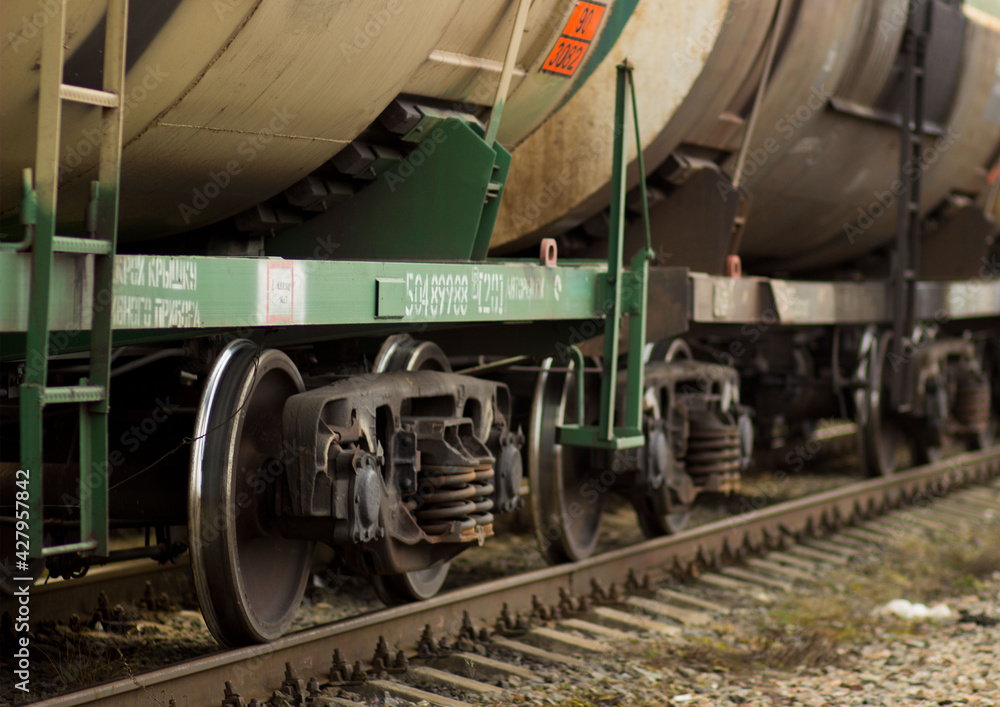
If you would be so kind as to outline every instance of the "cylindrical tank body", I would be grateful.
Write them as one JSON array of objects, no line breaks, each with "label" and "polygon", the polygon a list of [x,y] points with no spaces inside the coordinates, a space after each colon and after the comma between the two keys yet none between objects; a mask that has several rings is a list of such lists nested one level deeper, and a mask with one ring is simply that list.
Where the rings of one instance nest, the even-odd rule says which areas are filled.
[{"label": "cylindrical tank body", "polygon": [[[855,48],[845,69],[829,94],[818,94],[819,82],[800,72],[801,62],[782,61],[777,67],[772,90],[767,92],[759,121],[763,128],[752,137],[751,150],[761,159],[754,174],[744,182],[753,197],[741,250],[744,260],[786,270],[815,269],[848,261],[894,241],[902,183],[900,179],[900,129],[898,122],[897,56],[905,27],[906,1],[887,0],[872,4],[858,17]],[[1000,35],[996,21],[977,10],[936,6],[925,80],[925,122],[934,132],[925,138],[920,170],[922,178],[921,215],[925,216],[954,194],[975,198],[987,188],[986,175],[1000,145],[1000,104],[995,93],[1000,87]],[[792,40],[810,45],[808,33],[795,29]],[[827,99],[810,103],[810,95]]]},{"label": "cylindrical tank body", "polygon": [[[635,67],[642,145],[650,173],[673,154],[691,155],[731,176],[744,141],[748,157],[739,176],[752,201],[738,253],[758,272],[817,270],[843,263],[892,242],[896,222],[895,183],[899,172],[899,50],[907,18],[905,0],[619,0],[607,3],[579,68],[567,77],[544,69],[580,8],[577,0],[532,1],[497,139],[515,153],[492,241],[493,253],[516,252],[572,228],[606,208],[609,198],[615,65],[627,57]],[[134,4],[130,24],[121,225],[124,243],[196,231],[265,202],[321,169],[371,126],[396,97],[428,102],[488,119],[518,5],[515,0],[369,0],[354,3],[289,0],[171,0],[151,5]],[[971,0],[961,5],[932,0],[934,22],[927,76],[928,155],[923,171],[923,215],[952,198],[985,202],[986,178],[1000,144],[1000,2]],[[12,0],[1,8],[7,39],[2,49],[0,205],[6,233],[14,233],[22,168],[33,165],[40,30],[50,21],[50,4]],[[96,173],[99,109],[65,103],[61,157],[60,230],[80,231],[88,182]],[[69,6],[65,82],[99,88],[104,1],[82,0]],[[776,37],[776,55],[767,88],[754,115],[754,100],[772,37]],[[630,185],[638,182],[634,145],[629,141]]]},{"label": "cylindrical tank body", "polygon": [[[129,30],[121,209],[121,240],[136,241],[187,231],[227,218],[271,197],[320,167],[358,136],[400,94],[430,99],[485,116],[493,102],[518,5],[517,0],[368,0],[361,2],[301,0],[170,0],[154,3],[132,3]],[[41,30],[53,20],[57,3],[11,0],[1,7],[5,39],[0,64],[0,137],[4,146],[0,171],[0,206],[6,224],[15,223],[23,169],[34,165]],[[581,74],[569,77],[538,71],[576,9],[576,0],[535,0],[531,4],[498,137],[502,144],[516,145],[555,108]],[[61,155],[60,229],[80,230],[88,182],[96,177],[100,109],[64,102]],[[67,19],[65,83],[100,88],[105,3],[101,0],[70,2]],[[598,41],[614,2],[609,2],[592,33]]]},{"label": "cylindrical tank body", "polygon": [[[510,252],[535,244],[543,237],[557,235],[607,206],[610,190],[616,66],[627,58],[633,65],[642,140],[647,169],[653,169],[682,142],[686,134],[708,118],[722,114],[739,91],[759,55],[773,17],[776,0],[708,0],[704,2],[638,2],[623,33],[586,82],[549,120],[514,151],[512,166],[492,243],[495,252]],[[631,165],[629,185],[638,183],[635,142],[630,138],[626,144]]]},{"label": "cylindrical tank body", "polygon": [[[752,199],[738,253],[757,272],[815,270],[846,262],[891,242],[895,233],[900,160],[898,55],[907,20],[906,0],[794,0],[749,2],[698,3],[702,25],[687,25],[685,36],[668,42],[649,19],[631,24],[588,83],[517,150],[492,245],[495,252],[513,252],[574,227],[606,206],[610,171],[610,117],[613,113],[613,66],[624,57],[635,57],[637,90],[647,169],[652,174],[671,151],[713,163],[732,178],[743,141],[750,140],[740,180]],[[952,196],[975,201],[987,192],[987,175],[1000,145],[1000,11],[993,0],[982,0],[961,5],[935,2],[926,83],[926,114],[930,133],[925,141],[922,205],[924,217]],[[775,60],[749,139],[746,135],[768,47],[773,32],[777,33]],[[585,153],[567,149],[563,134],[573,135],[578,144],[608,146]],[[673,104],[663,98],[673,89],[683,92]],[[649,46],[655,47],[656,60],[641,61]],[[640,3],[635,19],[655,9]],[[663,74],[671,74],[669,89],[661,85]],[[633,163],[630,186],[639,178]],[[662,110],[643,108],[648,101]]]}]

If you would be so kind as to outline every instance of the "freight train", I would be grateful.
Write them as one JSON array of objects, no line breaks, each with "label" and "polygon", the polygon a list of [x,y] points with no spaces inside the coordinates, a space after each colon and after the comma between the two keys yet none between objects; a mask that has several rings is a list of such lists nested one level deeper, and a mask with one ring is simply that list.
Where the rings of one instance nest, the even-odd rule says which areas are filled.
[{"label": "freight train", "polygon": [[[609,492],[629,499],[647,536],[680,531],[701,496],[734,493],[757,448],[774,448],[803,436],[824,416],[856,420],[861,465],[873,475],[936,458],[946,444],[988,446],[1000,395],[1000,260],[996,227],[1000,142],[1000,3],[990,0],[371,0],[347,3],[298,0],[177,0],[127,7],[127,0],[12,0],[4,3],[0,101],[0,384],[3,587],[24,575],[79,576],[93,565],[144,556],[163,562],[188,554],[206,624],[223,645],[271,641],[286,631],[302,598],[318,542],[331,547],[335,565],[367,578],[389,604],[434,596],[456,555],[500,531],[495,519],[528,503],[540,549],[550,562],[577,561],[594,552]],[[111,531],[132,529],[146,540],[110,546]]]}]

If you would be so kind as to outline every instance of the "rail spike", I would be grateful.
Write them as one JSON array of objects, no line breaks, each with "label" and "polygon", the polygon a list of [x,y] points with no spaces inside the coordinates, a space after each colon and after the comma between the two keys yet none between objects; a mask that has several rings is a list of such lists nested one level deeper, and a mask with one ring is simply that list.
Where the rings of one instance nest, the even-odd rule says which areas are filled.
[{"label": "rail spike", "polygon": [[224,688],[224,694],[225,696],[221,703],[222,707],[246,707],[246,704],[243,698],[235,691],[231,682],[226,680]]},{"label": "rail spike", "polygon": [[334,683],[346,683],[349,678],[349,669],[340,648],[334,650],[332,661],[332,665],[329,674],[329,682]]},{"label": "rail spike", "polygon": [[387,671],[390,667],[392,658],[389,648],[384,636],[380,636],[371,662],[372,666],[372,671],[376,674]]}]

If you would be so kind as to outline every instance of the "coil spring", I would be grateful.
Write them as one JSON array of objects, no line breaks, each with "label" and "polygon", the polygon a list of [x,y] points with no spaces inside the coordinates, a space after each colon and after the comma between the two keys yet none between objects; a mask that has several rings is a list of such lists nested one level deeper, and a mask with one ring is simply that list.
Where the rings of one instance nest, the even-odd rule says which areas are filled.
[{"label": "coil spring", "polygon": [[989,419],[991,403],[991,393],[989,383],[982,374],[972,371],[966,371],[959,376],[953,406],[953,410],[956,420],[965,427],[978,431],[985,430],[989,423]]},{"label": "coil spring", "polygon": [[438,535],[451,531],[457,521],[460,531],[472,530],[477,526],[491,525],[494,519],[492,514],[494,486],[492,482],[495,474],[491,462],[474,466],[424,466],[418,478],[417,492],[407,501],[407,508],[414,514],[421,529],[429,535]]},{"label": "coil spring", "polygon": [[688,473],[693,476],[733,472],[740,472],[740,451],[739,430],[737,425],[721,424],[717,421],[711,425],[697,422],[693,418],[690,426],[685,459],[685,466]]}]

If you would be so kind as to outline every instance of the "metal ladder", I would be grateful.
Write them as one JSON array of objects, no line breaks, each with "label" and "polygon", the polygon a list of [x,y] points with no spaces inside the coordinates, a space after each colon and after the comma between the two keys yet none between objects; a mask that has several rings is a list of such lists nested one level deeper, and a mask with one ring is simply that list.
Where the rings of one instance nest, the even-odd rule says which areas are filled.
[{"label": "metal ladder", "polygon": [[[933,3],[919,0],[908,0],[908,18],[901,49],[904,88],[900,119],[900,179],[904,189],[899,199],[892,282],[895,300],[891,353],[893,361],[906,361],[906,344],[913,332],[916,289],[921,231],[921,159],[925,129],[924,117],[925,101],[925,77],[927,49],[932,27]],[[908,410],[912,394],[907,366],[893,365],[890,382],[890,401],[893,408],[900,411]]]},{"label": "metal ladder", "polygon": [[[107,555],[108,533],[107,499],[108,475],[108,423],[114,263],[116,245],[122,140],[128,0],[108,0],[106,11],[103,80],[103,91],[63,84],[67,0],[59,0],[59,11],[43,28],[38,111],[38,131],[33,185],[30,170],[25,170],[25,191],[21,219],[26,228],[26,238],[16,249],[31,251],[32,267],[26,347],[25,379],[20,388],[20,449],[23,468],[28,470],[29,554],[33,558],[78,552]],[[90,343],[90,374],[75,386],[47,386],[49,351],[51,282],[55,252],[94,257],[92,300],[94,304]],[[43,408],[53,404],[79,404],[80,488],[80,540],[74,543],[43,547]],[[56,236],[62,105],[65,100],[100,107],[102,121],[98,180],[92,183],[86,221],[90,238]]]}]

